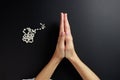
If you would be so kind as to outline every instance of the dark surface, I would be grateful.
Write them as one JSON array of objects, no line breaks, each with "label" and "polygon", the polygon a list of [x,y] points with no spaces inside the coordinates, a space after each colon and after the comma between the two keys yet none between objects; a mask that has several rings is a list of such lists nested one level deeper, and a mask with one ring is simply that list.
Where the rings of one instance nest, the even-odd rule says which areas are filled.
[{"label": "dark surface", "polygon": [[[20,80],[23,78],[28,78],[35,77],[43,67],[47,64],[54,52],[56,44],[59,28],[59,20],[60,12],[67,12],[69,17],[69,19],[71,26],[72,32],[74,39],[75,47],[79,57],[103,80],[119,80],[120,78],[120,23],[120,1],[118,0],[63,0],[44,0],[28,1],[30,0],[23,1],[19,0],[21,1],[7,1],[1,2],[2,6],[1,7],[1,17],[0,19],[2,20],[0,28],[0,63],[0,80]],[[70,63],[65,59],[64,59],[58,67],[55,72],[53,76],[53,80],[81,80],[81,79],[76,71]],[[31,44],[27,44],[22,41],[23,32],[22,34],[23,27],[24,28],[29,27],[34,28],[38,27],[40,22],[45,23],[47,28],[45,30],[39,31],[38,31],[34,38],[35,42]]]}]

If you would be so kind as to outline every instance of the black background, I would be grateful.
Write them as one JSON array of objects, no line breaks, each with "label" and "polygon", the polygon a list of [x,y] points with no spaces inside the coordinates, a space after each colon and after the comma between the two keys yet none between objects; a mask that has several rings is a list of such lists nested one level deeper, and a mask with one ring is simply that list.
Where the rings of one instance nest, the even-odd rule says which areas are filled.
[{"label": "black background", "polygon": [[[40,71],[48,62],[52,56],[54,52],[57,40],[59,28],[60,12],[67,12],[68,14],[70,24],[74,40],[75,48],[78,55],[83,61],[86,64],[103,80],[119,80],[120,78],[120,43],[120,1],[118,0],[37,0],[29,1],[31,0],[19,1],[10,1],[12,0],[8,1],[1,2],[1,16],[0,37],[0,80],[20,80],[23,78],[31,78],[36,76]],[[68,60],[64,59],[60,64],[56,70],[52,77],[52,79],[57,80],[81,80],[81,78]],[[41,31],[38,31],[34,39],[34,43],[30,44],[27,44],[21,40],[23,35],[22,30],[27,27],[36,28],[38,28],[40,22],[45,24],[46,25],[46,29]]]}]

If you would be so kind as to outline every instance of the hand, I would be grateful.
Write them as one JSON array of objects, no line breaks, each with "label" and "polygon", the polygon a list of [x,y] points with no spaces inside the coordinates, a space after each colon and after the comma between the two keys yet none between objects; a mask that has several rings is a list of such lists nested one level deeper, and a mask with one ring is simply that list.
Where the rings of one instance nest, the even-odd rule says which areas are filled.
[{"label": "hand", "polygon": [[73,40],[71,32],[70,27],[67,16],[67,13],[61,13],[60,28],[58,40],[56,48],[54,55],[56,57],[59,59],[61,59],[65,57],[68,59],[73,58],[71,57],[77,56],[77,55],[74,48]]},{"label": "hand", "polygon": [[60,29],[59,34],[58,40],[55,52],[51,60],[50,61],[42,70],[38,75],[35,80],[49,80],[51,77],[53,73],[57,67],[58,65],[65,56],[72,64],[78,72],[83,79],[86,80],[100,80],[98,76],[97,78],[97,75],[91,70],[80,60],[75,51],[74,47],[73,40],[71,32],[70,27],[67,16],[66,12],[65,14],[61,13]]},{"label": "hand", "polygon": [[65,57],[65,50],[64,52],[65,48],[65,38],[64,25],[64,14],[62,12],[61,14],[60,27],[59,35],[57,44],[56,49],[54,54],[54,58],[55,57],[59,59],[61,59]]},{"label": "hand", "polygon": [[64,21],[65,19],[64,23],[64,27],[66,35],[65,38],[66,45],[65,46],[65,57],[68,59],[72,58],[77,56],[77,55],[74,48],[73,39],[70,28],[70,25],[67,17],[67,13],[65,13],[64,16]]}]

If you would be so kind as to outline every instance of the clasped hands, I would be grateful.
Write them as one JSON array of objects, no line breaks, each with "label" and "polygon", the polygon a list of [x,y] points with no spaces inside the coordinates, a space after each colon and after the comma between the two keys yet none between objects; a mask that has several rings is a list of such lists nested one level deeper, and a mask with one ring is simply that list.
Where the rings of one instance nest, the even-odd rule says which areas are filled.
[{"label": "clasped hands", "polygon": [[65,58],[70,59],[76,56],[77,56],[74,48],[73,39],[70,28],[70,25],[67,17],[67,13],[61,13],[60,26],[59,34],[58,41],[57,43],[55,52],[53,56],[61,60],[65,57]]},{"label": "clasped hands", "polygon": [[61,13],[60,28],[58,40],[55,51],[51,60],[50,61],[38,75],[36,78],[36,80],[49,80],[51,77],[54,71],[60,62],[63,58],[67,58],[72,64],[78,72],[83,79],[84,80],[100,80],[98,76],[97,78],[97,75],[91,70],[80,60],[75,51],[73,42],[73,38],[71,33],[70,26],[69,21],[68,23],[67,13]]}]

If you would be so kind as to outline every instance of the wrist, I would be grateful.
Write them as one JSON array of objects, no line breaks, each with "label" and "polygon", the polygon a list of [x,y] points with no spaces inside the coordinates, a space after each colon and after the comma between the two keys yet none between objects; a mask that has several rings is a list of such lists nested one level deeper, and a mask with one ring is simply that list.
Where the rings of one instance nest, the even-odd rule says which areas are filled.
[{"label": "wrist", "polygon": [[52,60],[56,60],[54,61],[59,62],[64,58],[58,56],[54,53],[53,57],[52,55]]},{"label": "wrist", "polygon": [[78,60],[79,58],[76,53],[77,52],[73,52],[73,54],[70,58],[69,56],[68,59],[71,63],[71,61],[74,62]]}]

